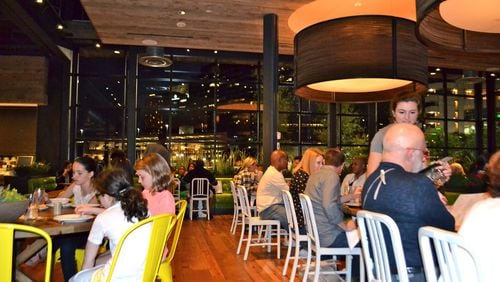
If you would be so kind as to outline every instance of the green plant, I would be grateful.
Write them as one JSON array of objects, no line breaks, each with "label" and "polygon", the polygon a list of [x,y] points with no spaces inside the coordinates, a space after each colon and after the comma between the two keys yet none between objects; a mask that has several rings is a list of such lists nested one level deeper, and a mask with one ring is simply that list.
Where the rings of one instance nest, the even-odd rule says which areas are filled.
[{"label": "green plant", "polygon": [[48,174],[50,169],[50,165],[42,162],[36,162],[31,165],[27,166],[18,166],[14,168],[14,170],[16,174],[16,176],[22,176],[20,177],[27,176],[41,176],[46,175]]},{"label": "green plant", "polygon": [[19,194],[15,188],[10,189],[10,185],[9,185],[5,188],[2,186],[0,186],[0,202],[13,202],[22,201],[26,200],[26,197],[21,194]]}]

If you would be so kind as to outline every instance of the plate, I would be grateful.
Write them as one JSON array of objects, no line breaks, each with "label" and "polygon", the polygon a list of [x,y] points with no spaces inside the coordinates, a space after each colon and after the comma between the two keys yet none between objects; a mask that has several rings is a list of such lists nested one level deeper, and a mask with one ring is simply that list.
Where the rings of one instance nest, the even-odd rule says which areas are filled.
[{"label": "plate", "polygon": [[49,208],[46,204],[42,204],[38,206],[39,210],[39,211],[43,211],[48,209]]},{"label": "plate", "polygon": [[[62,206],[63,208],[72,207],[72,204],[70,203],[65,203],[67,204],[62,204]],[[45,205],[49,206],[47,207],[54,207],[54,203],[49,203]]]},{"label": "plate", "polygon": [[99,204],[94,203],[82,204],[76,204],[73,203],[69,205],[74,208],[78,206],[96,207],[101,207],[101,205]]},{"label": "plate", "polygon": [[57,221],[64,222],[75,223],[84,222],[94,218],[93,216],[89,215],[70,214],[67,214],[63,215],[59,215],[54,217],[53,219]]},{"label": "plate", "polygon": [[363,205],[360,203],[354,203],[349,202],[345,203],[347,206],[354,207],[360,207]]}]

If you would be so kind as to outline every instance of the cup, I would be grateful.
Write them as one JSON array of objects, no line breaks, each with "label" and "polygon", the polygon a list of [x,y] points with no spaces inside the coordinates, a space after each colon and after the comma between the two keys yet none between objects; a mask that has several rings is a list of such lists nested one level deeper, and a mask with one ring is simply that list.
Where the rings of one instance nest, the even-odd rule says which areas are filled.
[{"label": "cup", "polygon": [[55,202],[53,208],[53,214],[56,216],[61,214],[62,210],[62,203],[60,202]]},{"label": "cup", "polygon": [[31,203],[29,206],[25,217],[29,220],[36,220],[38,217],[38,213],[39,209],[37,204],[35,203]]}]

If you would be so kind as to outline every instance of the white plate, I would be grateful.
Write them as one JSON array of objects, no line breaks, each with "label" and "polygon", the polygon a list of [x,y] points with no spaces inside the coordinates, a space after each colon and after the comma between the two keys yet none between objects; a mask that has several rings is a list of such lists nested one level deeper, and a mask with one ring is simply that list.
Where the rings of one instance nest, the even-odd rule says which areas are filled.
[{"label": "white plate", "polygon": [[354,203],[349,202],[345,203],[347,206],[354,207],[360,207],[363,205],[360,203]]},{"label": "white plate", "polygon": [[[70,203],[65,203],[67,204],[62,204],[62,206],[63,208],[72,207],[72,204]],[[49,206],[47,207],[54,207],[54,203],[49,203],[45,205]]]},{"label": "white plate", "polygon": [[78,206],[96,207],[101,207],[101,205],[99,204],[94,203],[82,204],[72,204],[74,203],[70,204],[70,206],[74,208]]},{"label": "white plate", "polygon": [[75,223],[84,222],[89,220],[93,218],[93,216],[89,215],[68,214],[67,214],[63,215],[55,216],[53,219],[57,221],[64,222]]},{"label": "white plate", "polygon": [[48,205],[44,204],[40,204],[42,205],[39,205],[39,211],[43,211],[48,209],[49,208]]}]

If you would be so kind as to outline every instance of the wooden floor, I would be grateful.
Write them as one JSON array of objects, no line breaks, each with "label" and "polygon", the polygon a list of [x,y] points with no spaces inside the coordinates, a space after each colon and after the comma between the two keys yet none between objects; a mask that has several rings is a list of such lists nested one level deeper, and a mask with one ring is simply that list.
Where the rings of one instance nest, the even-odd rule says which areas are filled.
[{"label": "wooden floor", "polygon": [[[184,225],[182,229],[179,243],[173,263],[174,282],[207,281],[289,281],[288,276],[282,276],[286,247],[281,248],[281,259],[277,259],[275,249],[270,253],[260,247],[252,247],[247,261],[243,261],[244,247],[240,255],[236,254],[241,226],[233,236],[230,231],[232,215],[216,215],[214,219],[209,221],[203,219],[190,221],[184,219]],[[37,281],[42,281],[44,263],[35,267],[21,266],[29,275]],[[53,277],[54,282],[63,281],[60,265],[56,264]],[[294,281],[299,281],[298,276]]]}]

